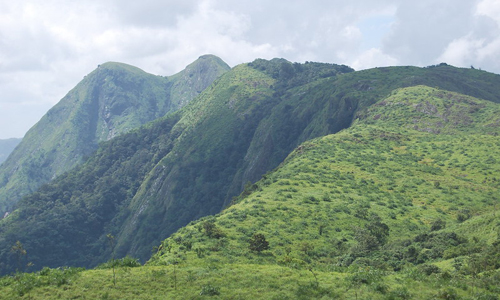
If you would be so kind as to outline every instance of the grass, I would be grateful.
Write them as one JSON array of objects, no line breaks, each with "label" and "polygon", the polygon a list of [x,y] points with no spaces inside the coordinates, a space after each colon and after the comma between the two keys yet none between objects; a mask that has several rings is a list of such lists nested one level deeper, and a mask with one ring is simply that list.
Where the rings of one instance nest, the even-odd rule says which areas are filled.
[{"label": "grass", "polygon": [[426,299],[441,298],[446,293],[455,295],[457,299],[473,299],[479,295],[489,295],[494,298],[493,294],[474,286],[474,279],[459,279],[443,274],[424,275],[413,267],[397,273],[380,271],[367,268],[360,268],[349,273],[329,272],[317,270],[312,272],[305,268],[293,268],[275,265],[243,264],[216,265],[207,263],[199,266],[184,265],[172,266],[145,266],[137,268],[118,268],[117,286],[113,286],[111,270],[90,270],[82,272],[76,280],[61,286],[51,285],[35,288],[28,294],[20,296],[12,289],[12,285],[4,286],[0,295],[0,299],[177,299],[367,299]]}]

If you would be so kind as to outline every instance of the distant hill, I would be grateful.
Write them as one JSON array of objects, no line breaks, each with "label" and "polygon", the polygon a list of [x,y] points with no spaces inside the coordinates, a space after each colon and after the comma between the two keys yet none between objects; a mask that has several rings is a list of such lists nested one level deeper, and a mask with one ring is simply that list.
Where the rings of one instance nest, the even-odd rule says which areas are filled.
[{"label": "distant hill", "polygon": [[6,139],[0,140],[0,164],[7,159],[8,156],[21,141],[21,139],[19,138],[9,138],[11,139]]},{"label": "distant hill", "polygon": [[[345,66],[315,63],[295,64],[282,59],[274,59],[270,61],[260,60],[237,66],[224,74],[192,101],[178,111],[104,143],[84,164],[31,194],[19,203],[18,209],[0,223],[0,254],[5,270],[13,269],[16,261],[9,251],[17,239],[23,242],[33,262],[39,267],[67,265],[92,267],[110,258],[110,249],[105,247],[108,233],[115,236],[117,257],[131,255],[145,261],[150,257],[151,249],[181,227],[204,216],[216,214],[235,201],[235,197],[282,163],[291,152],[304,142],[347,129],[372,106],[400,88],[422,85],[485,99],[494,102],[500,102],[499,89],[500,76],[478,70],[462,69],[444,65],[428,68],[404,67],[379,68],[356,72]],[[417,124],[415,125],[426,130],[445,130],[436,125]],[[462,111],[462,116],[466,121],[467,113]]]},{"label": "distant hill", "polygon": [[106,141],[181,108],[230,68],[220,58],[210,55],[201,57],[175,76],[165,77],[149,74],[135,67],[120,63],[111,62],[100,65],[97,69],[89,74],[37,123],[28,132],[20,144],[12,154],[0,167],[0,213],[8,211],[25,195],[36,191],[39,186],[48,182],[79,164],[89,155],[97,149],[99,142]]}]

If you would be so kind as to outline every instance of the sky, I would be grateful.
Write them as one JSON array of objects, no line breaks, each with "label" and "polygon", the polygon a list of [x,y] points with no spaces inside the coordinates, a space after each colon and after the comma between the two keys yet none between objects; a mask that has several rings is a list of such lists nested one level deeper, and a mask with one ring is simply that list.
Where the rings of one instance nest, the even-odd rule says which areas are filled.
[{"label": "sky", "polygon": [[474,67],[500,74],[500,0],[301,0],[274,1],[264,0],[140,0],[81,0],[77,1],[47,0],[0,0],[0,139],[23,136],[39,119],[80,81],[100,64],[109,61],[128,63],[153,74],[167,76],[175,74],[203,54],[215,54],[231,66],[252,61],[257,58],[269,59],[279,57],[294,62],[314,61],[348,65],[358,70],[376,67],[402,65],[427,66],[443,62],[460,67]]}]

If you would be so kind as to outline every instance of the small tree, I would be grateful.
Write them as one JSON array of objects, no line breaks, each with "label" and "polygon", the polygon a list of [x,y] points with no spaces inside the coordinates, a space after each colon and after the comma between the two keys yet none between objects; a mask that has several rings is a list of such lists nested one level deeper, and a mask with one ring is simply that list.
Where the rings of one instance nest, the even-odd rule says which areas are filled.
[{"label": "small tree", "polygon": [[115,246],[115,238],[113,235],[109,234],[106,235],[111,251],[112,258],[111,259],[113,274],[113,283],[115,287],[116,285],[116,281],[115,264],[116,266],[115,259],[115,254],[114,250]]},{"label": "small tree", "polygon": [[16,241],[15,246],[14,244],[11,248],[11,252],[15,254],[17,259],[18,268],[17,270],[18,272],[22,272],[24,271],[24,267],[23,269],[22,266],[23,257],[27,255],[27,252],[20,241]]},{"label": "small tree", "polygon": [[252,237],[249,242],[249,249],[252,251],[261,252],[270,248],[268,242],[263,234],[259,233],[255,233]]},{"label": "small tree", "polygon": [[211,238],[219,239],[226,236],[224,232],[218,227],[216,225],[214,222],[215,221],[206,221],[202,223],[202,225],[205,235],[206,235]]},{"label": "small tree", "polygon": [[431,223],[431,231],[435,231],[443,229],[446,227],[446,222],[440,218],[437,219]]}]

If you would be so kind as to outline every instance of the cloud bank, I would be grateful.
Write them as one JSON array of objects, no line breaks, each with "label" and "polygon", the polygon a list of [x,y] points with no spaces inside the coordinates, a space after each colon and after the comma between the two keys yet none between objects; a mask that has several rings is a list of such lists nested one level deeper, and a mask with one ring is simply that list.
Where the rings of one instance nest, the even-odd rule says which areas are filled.
[{"label": "cloud bank", "polygon": [[137,66],[148,72],[161,75],[173,75],[204,53],[216,54],[232,66],[259,58],[283,57],[291,61],[317,61],[344,64],[360,69],[391,65],[411,65],[424,66],[443,62],[462,67],[472,66],[500,74],[500,61],[496,58],[500,52],[500,2],[495,0],[423,0],[419,1],[399,0],[368,1],[311,0],[271,1],[192,0],[176,1],[145,0],[141,1],[117,0],[102,1],[92,0],[73,1],[51,0],[38,0],[0,1],[0,138],[20,137],[52,106],[99,64],[108,61],[119,61]]}]

